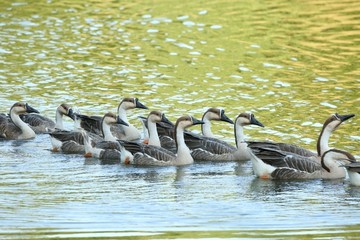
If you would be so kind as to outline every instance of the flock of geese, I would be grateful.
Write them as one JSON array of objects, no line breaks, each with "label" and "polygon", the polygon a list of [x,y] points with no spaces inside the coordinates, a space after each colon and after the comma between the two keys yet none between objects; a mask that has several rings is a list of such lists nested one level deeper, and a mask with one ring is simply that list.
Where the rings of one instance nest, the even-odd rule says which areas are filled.
[{"label": "flock of geese", "polygon": [[[62,104],[56,109],[55,122],[48,118],[39,114],[39,112],[28,104],[23,102],[17,102],[10,109],[9,114],[0,113],[0,139],[32,139],[38,134],[49,134],[52,146],[52,151],[76,154],[82,154],[86,157],[98,158],[102,163],[116,163],[153,166],[186,165],[198,161],[251,161],[255,175],[260,178],[269,179],[329,179],[346,178],[346,170],[351,184],[360,186],[360,164],[349,152],[329,147],[329,139],[332,133],[345,121],[355,116],[354,114],[343,115],[333,114],[325,121],[317,141],[317,153],[293,144],[264,141],[245,141],[244,134],[244,127],[248,125],[265,126],[250,113],[239,113],[234,122],[226,116],[224,110],[216,108],[209,108],[203,115],[201,120],[189,115],[181,116],[174,124],[166,118],[165,114],[159,111],[151,111],[146,118],[140,117],[143,128],[141,132],[129,122],[126,114],[127,110],[136,108],[149,109],[136,98],[124,98],[118,106],[116,114],[110,112],[102,116],[90,116],[77,113],[67,104]],[[224,121],[234,125],[235,146],[215,137],[211,129],[212,120],[219,121]],[[74,130],[64,130],[63,115],[71,118],[74,122]],[[188,130],[191,126],[201,124],[201,135]]]}]

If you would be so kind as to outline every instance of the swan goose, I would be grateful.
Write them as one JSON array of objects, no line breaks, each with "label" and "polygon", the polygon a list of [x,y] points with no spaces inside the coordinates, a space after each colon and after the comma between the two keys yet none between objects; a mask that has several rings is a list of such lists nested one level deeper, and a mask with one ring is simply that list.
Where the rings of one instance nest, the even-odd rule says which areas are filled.
[{"label": "swan goose", "polygon": [[330,149],[329,145],[328,145],[331,134],[334,131],[344,122],[349,119],[355,116],[354,114],[340,115],[337,112],[326,119],[324,123],[321,131],[317,140],[317,153],[311,151],[302,147],[298,146],[294,144],[285,143],[281,143],[261,141],[256,141],[248,142],[248,146],[252,149],[261,148],[269,148],[274,149],[285,152],[287,154],[293,154],[311,158],[316,161],[320,162],[322,154],[326,151]]},{"label": "swan goose", "polygon": [[344,168],[341,168],[338,162],[344,162],[346,163],[355,161],[355,157],[348,152],[336,149],[330,149],[324,152],[319,163],[306,157],[291,155],[287,155],[280,151],[272,149],[265,149],[259,148],[254,153],[251,149],[247,149],[250,154],[254,172],[257,177],[264,179],[334,179],[343,178],[346,176],[346,172]]},{"label": "swan goose", "polygon": [[19,114],[32,113],[40,113],[32,107],[27,103],[21,102],[17,102],[11,107],[9,117],[7,115],[3,114],[0,115],[0,138],[15,140],[22,139],[30,139],[35,137],[35,133],[28,124],[21,120]]},{"label": "swan goose", "polygon": [[[218,121],[224,121],[233,124],[233,121],[228,118],[225,113],[224,109],[214,108],[210,108],[202,115],[202,120],[204,123],[201,127],[202,136],[198,134],[189,131],[185,131],[185,142],[191,147],[189,148],[193,148],[194,141],[200,144],[196,146],[201,148],[201,144],[206,145],[206,142],[209,141],[213,144],[217,146],[213,148],[214,153],[219,153],[217,154],[228,152],[231,148],[230,152],[236,150],[236,148],[226,142],[219,139],[216,139],[211,130],[211,120]],[[161,145],[162,146],[175,153],[176,151],[175,141],[173,140],[174,132],[174,124],[166,124],[160,123],[157,128],[160,133],[160,137]],[[199,142],[201,138],[201,143]]]},{"label": "swan goose", "polygon": [[[51,137],[52,147],[53,145],[53,151],[60,151],[67,153],[84,153],[84,134],[80,131],[63,131],[59,130],[61,131],[56,131],[49,133]],[[126,125],[128,124],[114,114],[109,112],[105,114],[101,121],[101,126],[102,136],[97,135],[93,133],[88,133],[91,137],[93,145],[99,144],[103,144],[103,141],[118,141],[112,134],[110,129],[111,125],[116,124],[121,124]]]},{"label": "swan goose", "polygon": [[192,164],[194,160],[191,155],[190,150],[185,143],[184,137],[184,133],[185,129],[191,126],[199,124],[203,124],[204,122],[193,117],[188,115],[179,117],[175,125],[175,138],[177,153],[175,154],[168,150],[164,148],[135,142],[121,141],[120,142],[124,146],[126,150],[130,151],[133,155],[133,159],[128,163],[131,164],[137,165],[160,166],[176,166]]},{"label": "swan goose", "polygon": [[29,124],[31,128],[36,132],[34,133],[45,133],[50,132],[56,130],[54,129],[64,130],[63,121],[63,117],[64,115],[69,117],[74,120],[74,116],[72,108],[67,104],[63,103],[57,107],[55,117],[55,122],[52,120],[44,116],[37,114],[30,114],[20,115],[20,117],[25,123]]},{"label": "swan goose", "polygon": [[84,157],[89,158],[96,158],[100,160],[102,165],[103,164],[116,164],[120,163],[123,164],[128,164],[132,161],[133,157],[133,155],[128,151],[118,142],[111,142],[114,144],[113,148],[107,148],[105,149],[98,146],[94,147],[91,144],[91,140],[88,134],[84,131],[82,131],[82,133],[84,137],[84,148],[85,152]]},{"label": "swan goose", "polygon": [[243,127],[249,125],[256,125],[261,127],[265,126],[255,118],[254,114],[248,113],[240,113],[235,120],[234,129],[236,148],[226,143],[221,143],[218,139],[201,137],[203,138],[194,138],[193,140],[187,139],[186,143],[187,143],[190,149],[192,149],[192,155],[195,161],[196,160],[227,161],[241,161],[250,160],[250,156],[247,150],[248,145],[244,138]]},{"label": "swan goose", "polygon": [[[117,139],[128,140],[128,141],[139,140],[141,137],[140,131],[135,127],[128,121],[126,111],[136,108],[145,109],[149,109],[140,102],[138,98],[124,98],[119,104],[117,110],[117,114],[122,120],[129,125],[122,125],[112,126],[111,129],[112,133]],[[80,126],[88,132],[92,132],[96,134],[101,135],[101,116],[90,116],[90,120],[86,115],[77,114],[77,116],[80,120]]]},{"label": "swan goose", "polygon": [[[85,143],[85,157],[93,157],[98,158],[103,161],[110,161],[114,160],[116,163],[120,158],[122,163],[129,163],[129,159],[125,161],[124,158],[125,156],[132,159],[132,155],[118,142],[104,142],[97,143],[95,149],[89,143],[87,147]],[[160,122],[167,123],[171,123],[166,117],[164,113],[155,110],[150,112],[147,118],[146,122],[148,134],[149,136],[149,140],[148,144],[154,146],[160,147],[160,141],[157,133],[156,124]],[[108,144],[113,144],[113,146],[109,147]],[[126,155],[120,155],[124,153]]]}]

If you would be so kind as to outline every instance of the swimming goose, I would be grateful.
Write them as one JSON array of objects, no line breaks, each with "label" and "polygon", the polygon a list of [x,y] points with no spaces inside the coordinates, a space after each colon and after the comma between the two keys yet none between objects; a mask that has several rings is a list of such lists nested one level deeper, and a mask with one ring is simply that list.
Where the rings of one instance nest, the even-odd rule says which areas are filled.
[{"label": "swimming goose", "polygon": [[[118,106],[117,113],[122,120],[128,124],[127,126],[123,125],[112,126],[111,129],[113,135],[118,139],[126,140],[131,141],[136,140],[140,140],[141,135],[138,129],[128,122],[126,111],[132,109],[136,108],[145,109],[149,109],[140,102],[138,98],[124,98]],[[77,115],[81,120],[80,126],[87,131],[102,135],[101,134],[101,116],[90,116],[91,120],[87,119],[84,115]]]},{"label": "swimming goose", "polygon": [[228,161],[241,161],[250,160],[250,155],[248,154],[247,147],[248,147],[244,137],[243,131],[243,127],[249,125],[256,125],[261,127],[265,126],[255,118],[254,114],[246,113],[240,113],[235,120],[234,131],[235,136],[236,148],[224,142],[214,138],[199,137],[187,138],[186,143],[192,151],[192,157],[196,160]]},{"label": "swimming goose", "polygon": [[[220,154],[225,153],[230,151],[231,152],[236,150],[236,148],[224,141],[215,138],[211,130],[211,120],[220,121],[224,121],[233,124],[233,121],[228,118],[225,114],[225,112],[223,109],[215,108],[210,108],[202,115],[202,121],[205,123],[201,125],[202,135],[197,134],[189,131],[185,131],[185,142],[189,145],[190,149],[197,148],[201,147],[201,145],[207,145],[206,141],[212,142],[212,153]],[[162,123],[157,125],[157,128],[160,136],[161,146],[175,153],[176,151],[175,141],[173,140],[174,132],[174,125],[166,124]],[[195,141],[198,145],[193,146]]]},{"label": "swimming goose", "polygon": [[287,154],[294,154],[302,156],[309,157],[316,161],[320,162],[321,158],[320,156],[326,151],[330,149],[328,144],[331,133],[337,129],[343,122],[355,116],[354,114],[342,115],[335,113],[328,118],[324,123],[321,131],[317,141],[317,153],[311,151],[302,147],[298,146],[294,144],[282,143],[271,142],[261,141],[256,141],[248,142],[248,146],[253,149],[259,148],[270,148],[278,150],[283,151]]},{"label": "swimming goose", "polygon": [[[82,131],[63,131],[59,130],[61,131],[56,131],[49,133],[51,137],[52,147],[53,145],[53,151],[60,151],[67,153],[84,153],[84,137]],[[105,114],[101,121],[101,126],[102,136],[97,135],[93,133],[88,133],[92,140],[92,144],[95,145],[98,143],[105,141],[116,141],[117,139],[113,136],[111,131],[110,126],[114,124],[121,124],[125,125],[128,124],[114,114],[109,112]]]},{"label": "swimming goose", "polygon": [[350,184],[356,186],[360,186],[360,162],[354,161],[348,164],[343,165],[341,166],[345,167],[348,173],[349,178],[350,182]]},{"label": "swimming goose", "polygon": [[321,157],[320,163],[298,155],[287,155],[280,151],[269,149],[264,149],[259,148],[254,152],[249,148],[248,150],[250,154],[254,172],[259,178],[268,179],[331,179],[344,178],[346,175],[345,169],[339,167],[339,162],[344,162],[346,163],[355,161],[355,157],[348,152],[336,149],[332,149],[325,151]]},{"label": "swimming goose", "polygon": [[10,118],[4,114],[0,115],[0,138],[16,140],[17,139],[29,139],[35,137],[35,133],[29,126],[29,125],[22,121],[19,115],[27,113],[39,113],[38,111],[26,103],[22,102],[17,102],[11,107],[10,112]]},{"label": "swimming goose", "polygon": [[167,166],[173,165],[175,166],[191,164],[193,163],[193,159],[190,152],[190,149],[186,146],[184,138],[184,130],[189,127],[198,124],[203,124],[204,122],[196,119],[196,118],[186,115],[188,116],[183,116],[178,119],[175,125],[175,130],[177,153],[175,154],[162,147],[154,146],[135,142],[119,141],[124,146],[126,150],[130,151],[133,155],[133,159],[129,164],[140,165]]},{"label": "swimming goose", "polygon": [[55,122],[52,120],[44,116],[37,114],[28,114],[20,115],[20,117],[25,123],[29,124],[31,128],[36,132],[34,133],[46,133],[50,131],[54,131],[55,129],[64,130],[63,121],[63,117],[64,115],[69,117],[74,120],[74,116],[72,108],[67,104],[63,103],[57,107],[56,112]]},{"label": "swimming goose", "polygon": [[[159,111],[151,111],[147,118],[141,117],[139,117],[140,120],[143,126],[143,132],[144,130],[143,137],[143,142],[150,145],[156,146],[160,146],[166,148],[164,145],[168,144],[163,138],[160,140],[157,130],[157,125],[160,125],[159,124],[164,127],[167,128],[167,126],[171,126],[173,129],[174,124],[166,118],[165,114]],[[174,148],[176,148],[175,143],[176,142],[171,139],[171,143]]]},{"label": "swimming goose", "polygon": [[116,147],[110,149],[108,148],[105,149],[101,148],[97,147],[99,146],[93,147],[91,144],[91,140],[88,134],[84,131],[82,131],[83,136],[84,140],[84,144],[85,152],[84,157],[89,158],[98,158],[101,162],[101,164],[118,164],[116,163],[129,164],[131,160],[132,162],[133,157],[131,153],[124,148],[119,142],[112,142]]}]

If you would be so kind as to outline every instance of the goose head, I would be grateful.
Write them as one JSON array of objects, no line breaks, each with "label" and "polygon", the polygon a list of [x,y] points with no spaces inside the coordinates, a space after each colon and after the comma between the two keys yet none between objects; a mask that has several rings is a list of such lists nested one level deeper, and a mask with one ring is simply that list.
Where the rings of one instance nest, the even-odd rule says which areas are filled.
[{"label": "goose head", "polygon": [[320,156],[327,150],[329,150],[328,144],[329,138],[332,132],[336,130],[343,122],[355,116],[354,114],[340,115],[336,113],[332,115],[324,122],[321,132],[317,141],[317,151],[319,156]]},{"label": "goose head", "polygon": [[255,118],[254,114],[250,113],[240,113],[236,119],[235,121],[235,125],[243,126],[252,125],[256,125],[262,127],[264,127],[264,125]]},{"label": "goose head", "polygon": [[108,125],[119,124],[126,125],[124,126],[129,126],[129,124],[124,121],[119,117],[116,116],[116,114],[109,112],[105,114],[102,120],[102,122]]},{"label": "goose head", "polygon": [[336,130],[341,124],[342,123],[347,120],[355,116],[354,114],[340,115],[337,113],[335,113],[328,118],[323,125],[323,129],[327,128],[328,129],[332,131]]},{"label": "goose head", "polygon": [[57,110],[60,114],[61,116],[64,115],[69,117],[73,120],[75,120],[75,115],[70,105],[69,105],[65,103],[61,104],[57,109]]},{"label": "goose head", "polygon": [[344,164],[346,164],[356,162],[356,160],[354,156],[348,152],[342,150],[336,149],[331,149],[327,151],[321,156],[321,164],[324,169],[328,172],[331,172],[330,166],[333,165],[334,162],[341,162]]},{"label": "goose head", "polygon": [[17,115],[28,113],[39,113],[39,111],[32,107],[27,103],[21,102],[17,102],[11,107],[10,112],[10,116],[12,112],[13,113]]},{"label": "goose head", "polygon": [[175,125],[176,127],[176,129],[181,128],[181,129],[185,129],[191,126],[199,124],[203,124],[205,123],[201,120],[199,120],[189,115],[186,115],[179,118],[178,119]]},{"label": "goose head", "polygon": [[138,98],[124,98],[120,103],[118,107],[118,111],[121,108],[127,110],[137,108],[144,109],[148,109],[147,107],[140,102]]},{"label": "goose head", "polygon": [[224,121],[233,124],[233,121],[226,116],[225,111],[223,109],[215,108],[209,108],[204,114],[202,118],[203,122],[205,120],[209,120]]},{"label": "goose head", "polygon": [[160,111],[154,110],[156,111],[151,111],[148,116],[148,121],[150,121],[154,123],[164,122],[165,123],[172,125],[172,122],[166,118],[165,114]]}]

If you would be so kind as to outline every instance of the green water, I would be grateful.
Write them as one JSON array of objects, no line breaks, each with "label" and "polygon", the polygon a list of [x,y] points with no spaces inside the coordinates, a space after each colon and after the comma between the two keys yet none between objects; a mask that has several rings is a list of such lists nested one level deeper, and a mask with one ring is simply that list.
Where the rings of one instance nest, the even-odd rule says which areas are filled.
[{"label": "green water", "polygon": [[[240,113],[251,111],[266,127],[262,129],[256,127],[245,129],[246,139],[266,139],[293,143],[313,149],[322,124],[329,115],[336,112],[343,114],[360,112],[360,6],[358,1],[280,1],[232,1],[228,0],[200,1],[14,1],[2,0],[0,6],[0,112],[7,112],[15,101],[26,101],[47,116],[53,117],[55,108],[64,101],[78,108],[82,113],[101,115],[108,111],[114,111],[123,97],[133,96],[138,98],[151,109],[160,109],[173,121],[183,114],[189,113],[199,118],[208,107],[221,107],[232,120]],[[278,185],[255,180],[249,164],[196,164],[181,170],[185,172],[179,175],[179,169],[137,169],[105,168],[85,163],[82,156],[55,155],[48,152],[50,141],[46,136],[41,136],[22,145],[15,142],[0,142],[1,167],[3,172],[1,179],[0,192],[3,197],[0,217],[1,233],[8,237],[32,237],[61,236],[62,231],[68,237],[95,237],[97,231],[102,236],[137,236],[136,232],[151,232],[154,228],[151,217],[160,222],[154,232],[171,232],[163,238],[251,237],[280,238],[293,234],[303,238],[339,236],[345,238],[358,235],[359,223],[351,213],[359,213],[359,190],[348,185],[347,180],[333,183],[313,182],[281,185],[282,194],[272,188]],[[359,156],[360,124],[357,116],[339,128],[331,137],[330,144]],[[143,198],[150,197],[156,193],[164,193],[164,199],[155,197],[155,204],[164,201],[170,205],[155,208],[159,212],[142,220],[136,219],[140,205],[142,215],[152,208]],[[227,123],[215,123],[212,131],[229,142],[233,142],[233,128]],[[130,199],[129,209],[113,211],[111,207],[119,207],[115,199],[127,199],[116,191],[119,180],[127,182],[121,189]],[[252,212],[240,212],[242,200],[249,209],[260,206],[271,209],[258,215]],[[135,125],[140,126],[137,116],[148,114],[142,110],[134,110],[128,117]],[[276,198],[279,193],[282,201],[266,203],[267,199],[263,191],[264,186]],[[204,214],[201,208],[217,209],[213,214]],[[298,211],[302,214],[309,214],[315,225],[304,216],[297,216]],[[243,220],[242,214],[253,220],[260,219],[259,223]],[[322,219],[322,208],[332,209]],[[294,202],[286,203],[287,195],[294,197]],[[210,191],[197,183],[215,187]],[[249,198],[248,191],[261,198]],[[142,191],[129,191],[135,187],[145,191],[144,197]],[[245,231],[244,235],[237,235],[235,230]],[[93,182],[88,179],[100,180],[100,186]],[[92,220],[98,218],[102,220],[98,225]],[[124,227],[117,225],[123,221],[128,222]],[[105,196],[98,188],[102,188],[109,195]],[[292,191],[301,192],[299,199]],[[114,219],[109,226],[106,219]],[[202,203],[213,193],[207,203]],[[222,192],[217,186],[225,186]]]}]

